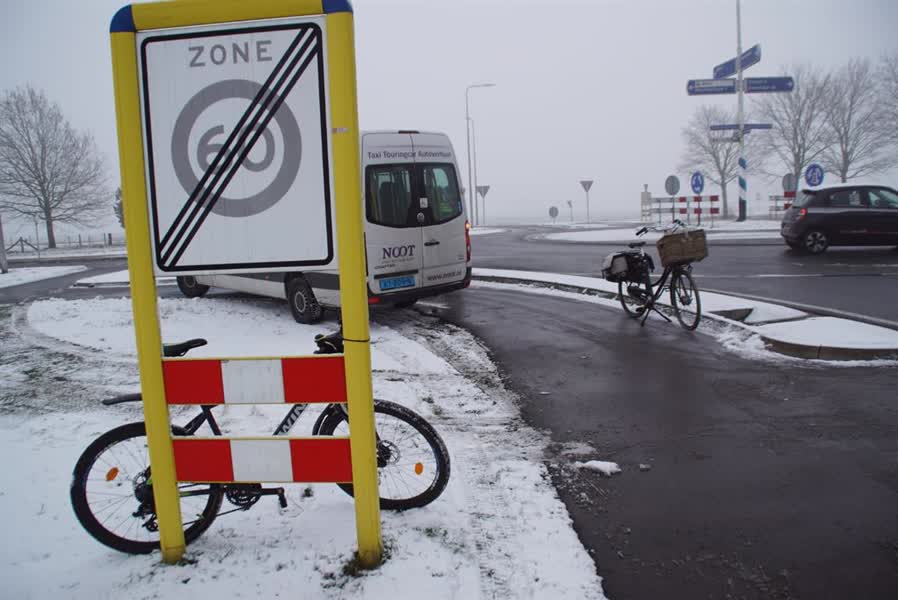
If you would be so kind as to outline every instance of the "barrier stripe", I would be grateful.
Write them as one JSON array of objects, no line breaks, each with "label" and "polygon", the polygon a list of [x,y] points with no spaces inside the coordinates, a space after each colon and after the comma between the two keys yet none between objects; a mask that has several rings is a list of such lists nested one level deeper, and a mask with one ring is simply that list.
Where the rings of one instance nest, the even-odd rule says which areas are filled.
[{"label": "barrier stripe", "polygon": [[236,482],[252,483],[259,482],[348,483],[352,481],[350,441],[348,437],[319,436],[311,438],[277,438],[245,439],[173,437],[177,481],[186,482],[213,482],[217,483]]},{"label": "barrier stripe", "polygon": [[345,403],[347,399],[344,361],[342,356],[298,357],[274,359],[244,359],[238,360],[212,359],[164,360],[162,365],[166,401],[168,405],[267,404],[294,403]]},{"label": "barrier stripe", "polygon": [[709,202],[715,202],[719,201],[719,196],[717,195],[712,195],[710,196],[709,197]]}]

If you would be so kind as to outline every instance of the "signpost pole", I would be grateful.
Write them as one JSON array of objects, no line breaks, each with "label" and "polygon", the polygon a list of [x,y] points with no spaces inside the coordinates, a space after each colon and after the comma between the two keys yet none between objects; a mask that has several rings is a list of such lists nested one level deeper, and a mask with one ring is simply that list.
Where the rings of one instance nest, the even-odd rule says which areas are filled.
[{"label": "signpost pole", "polygon": [[169,431],[169,415],[164,393],[161,353],[162,344],[157,311],[157,295],[152,262],[152,246],[147,202],[140,108],[135,32],[111,32],[113,73],[124,213],[128,228],[126,239],[137,352],[147,436],[153,480],[153,490],[163,561],[171,564],[180,560],[186,550],[175,471],[173,447]]},{"label": "signpost pole", "polygon": [[382,561],[382,550],[372,386],[370,367],[370,337],[365,269],[365,251],[360,196],[359,136],[353,25],[352,12],[327,14],[327,38],[330,72],[330,92],[333,135],[334,178],[345,367],[349,417],[352,427],[350,439],[359,560],[364,567],[374,567]]},{"label": "signpost pole", "polygon": [[747,214],[747,184],[746,175],[747,163],[744,157],[744,88],[742,64],[741,15],[741,0],[736,0],[737,24],[737,45],[736,62],[737,78],[738,112],[737,118],[739,129],[739,155],[738,159],[739,211],[738,221],[745,221]]},{"label": "signpost pole", "polygon": [[0,273],[4,274],[8,272],[8,263],[6,253],[5,242],[3,232],[2,219],[2,215],[0,215]]}]

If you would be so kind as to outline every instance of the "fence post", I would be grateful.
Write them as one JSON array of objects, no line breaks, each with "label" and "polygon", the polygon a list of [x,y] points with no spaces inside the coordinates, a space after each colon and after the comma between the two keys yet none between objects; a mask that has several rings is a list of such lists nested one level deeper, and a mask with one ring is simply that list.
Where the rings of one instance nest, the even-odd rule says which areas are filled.
[{"label": "fence post", "polygon": [[4,239],[2,221],[2,217],[0,217],[0,273],[4,274],[8,272],[8,263],[6,253],[5,241]]}]

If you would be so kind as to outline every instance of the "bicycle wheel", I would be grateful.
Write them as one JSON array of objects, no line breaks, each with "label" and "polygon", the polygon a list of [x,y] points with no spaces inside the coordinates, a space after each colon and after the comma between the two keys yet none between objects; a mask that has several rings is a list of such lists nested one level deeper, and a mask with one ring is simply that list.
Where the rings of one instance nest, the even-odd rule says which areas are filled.
[{"label": "bicycle wheel", "polygon": [[[134,554],[147,554],[159,548],[159,537],[152,488],[145,426],[143,421],[124,425],[106,432],[89,445],[77,461],[70,490],[71,501],[77,518],[90,535],[103,544],[118,551]],[[210,526],[216,517],[222,502],[222,491],[219,485],[178,483],[181,496],[181,509],[186,544],[193,541]],[[187,435],[183,429],[173,428],[175,435]]]},{"label": "bicycle wheel", "polygon": [[[645,308],[641,300],[630,295],[628,291],[628,286],[633,285],[639,285],[620,280],[618,283],[618,298],[627,316],[634,318],[640,317],[643,313]],[[626,300],[629,298],[635,303],[633,305]],[[644,289],[640,285],[640,290]]]},{"label": "bicycle wheel", "polygon": [[[377,455],[380,507],[386,510],[402,510],[424,506],[435,500],[445,490],[450,474],[450,458],[444,442],[430,424],[419,415],[403,406],[388,401],[376,400],[374,404],[375,427],[377,436]],[[343,412],[335,412],[323,422],[319,430],[319,435],[349,435],[349,425]],[[353,495],[353,486],[349,484],[337,484],[348,494]]]},{"label": "bicycle wheel", "polygon": [[678,269],[674,274],[670,286],[671,305],[678,320],[683,327],[688,330],[696,330],[701,317],[701,304],[698,289],[690,273],[682,269]]}]

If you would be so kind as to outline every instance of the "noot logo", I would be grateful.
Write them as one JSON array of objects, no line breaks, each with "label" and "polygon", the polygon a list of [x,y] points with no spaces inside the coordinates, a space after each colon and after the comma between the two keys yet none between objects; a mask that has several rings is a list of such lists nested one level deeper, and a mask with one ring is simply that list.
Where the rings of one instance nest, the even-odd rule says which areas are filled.
[{"label": "noot logo", "polygon": [[[252,102],[263,87],[250,80],[232,79],[216,82],[202,89],[189,100],[181,111],[174,125],[171,144],[171,154],[175,173],[183,189],[192,197],[203,198],[204,194],[193,194],[201,181],[191,165],[196,164],[206,172],[218,161],[239,160],[244,153],[241,167],[255,173],[266,171],[275,160],[275,137],[268,129],[249,131],[242,146],[218,158],[227,138],[239,138],[241,132],[226,132],[223,125],[212,126],[200,136],[195,151],[195,161],[191,161],[189,142],[193,129],[201,115],[215,103],[232,99],[245,99]],[[275,176],[263,190],[244,198],[228,197],[222,194],[212,208],[213,213],[227,217],[243,217],[255,215],[270,208],[286,195],[296,178],[301,161],[302,147],[299,126],[289,106],[275,97],[269,104],[278,107],[273,117],[285,142],[281,163]],[[246,145],[255,139],[255,147],[264,142],[264,153],[261,158],[251,159]],[[214,182],[219,173],[213,173],[211,178],[207,178],[207,186]]]}]

